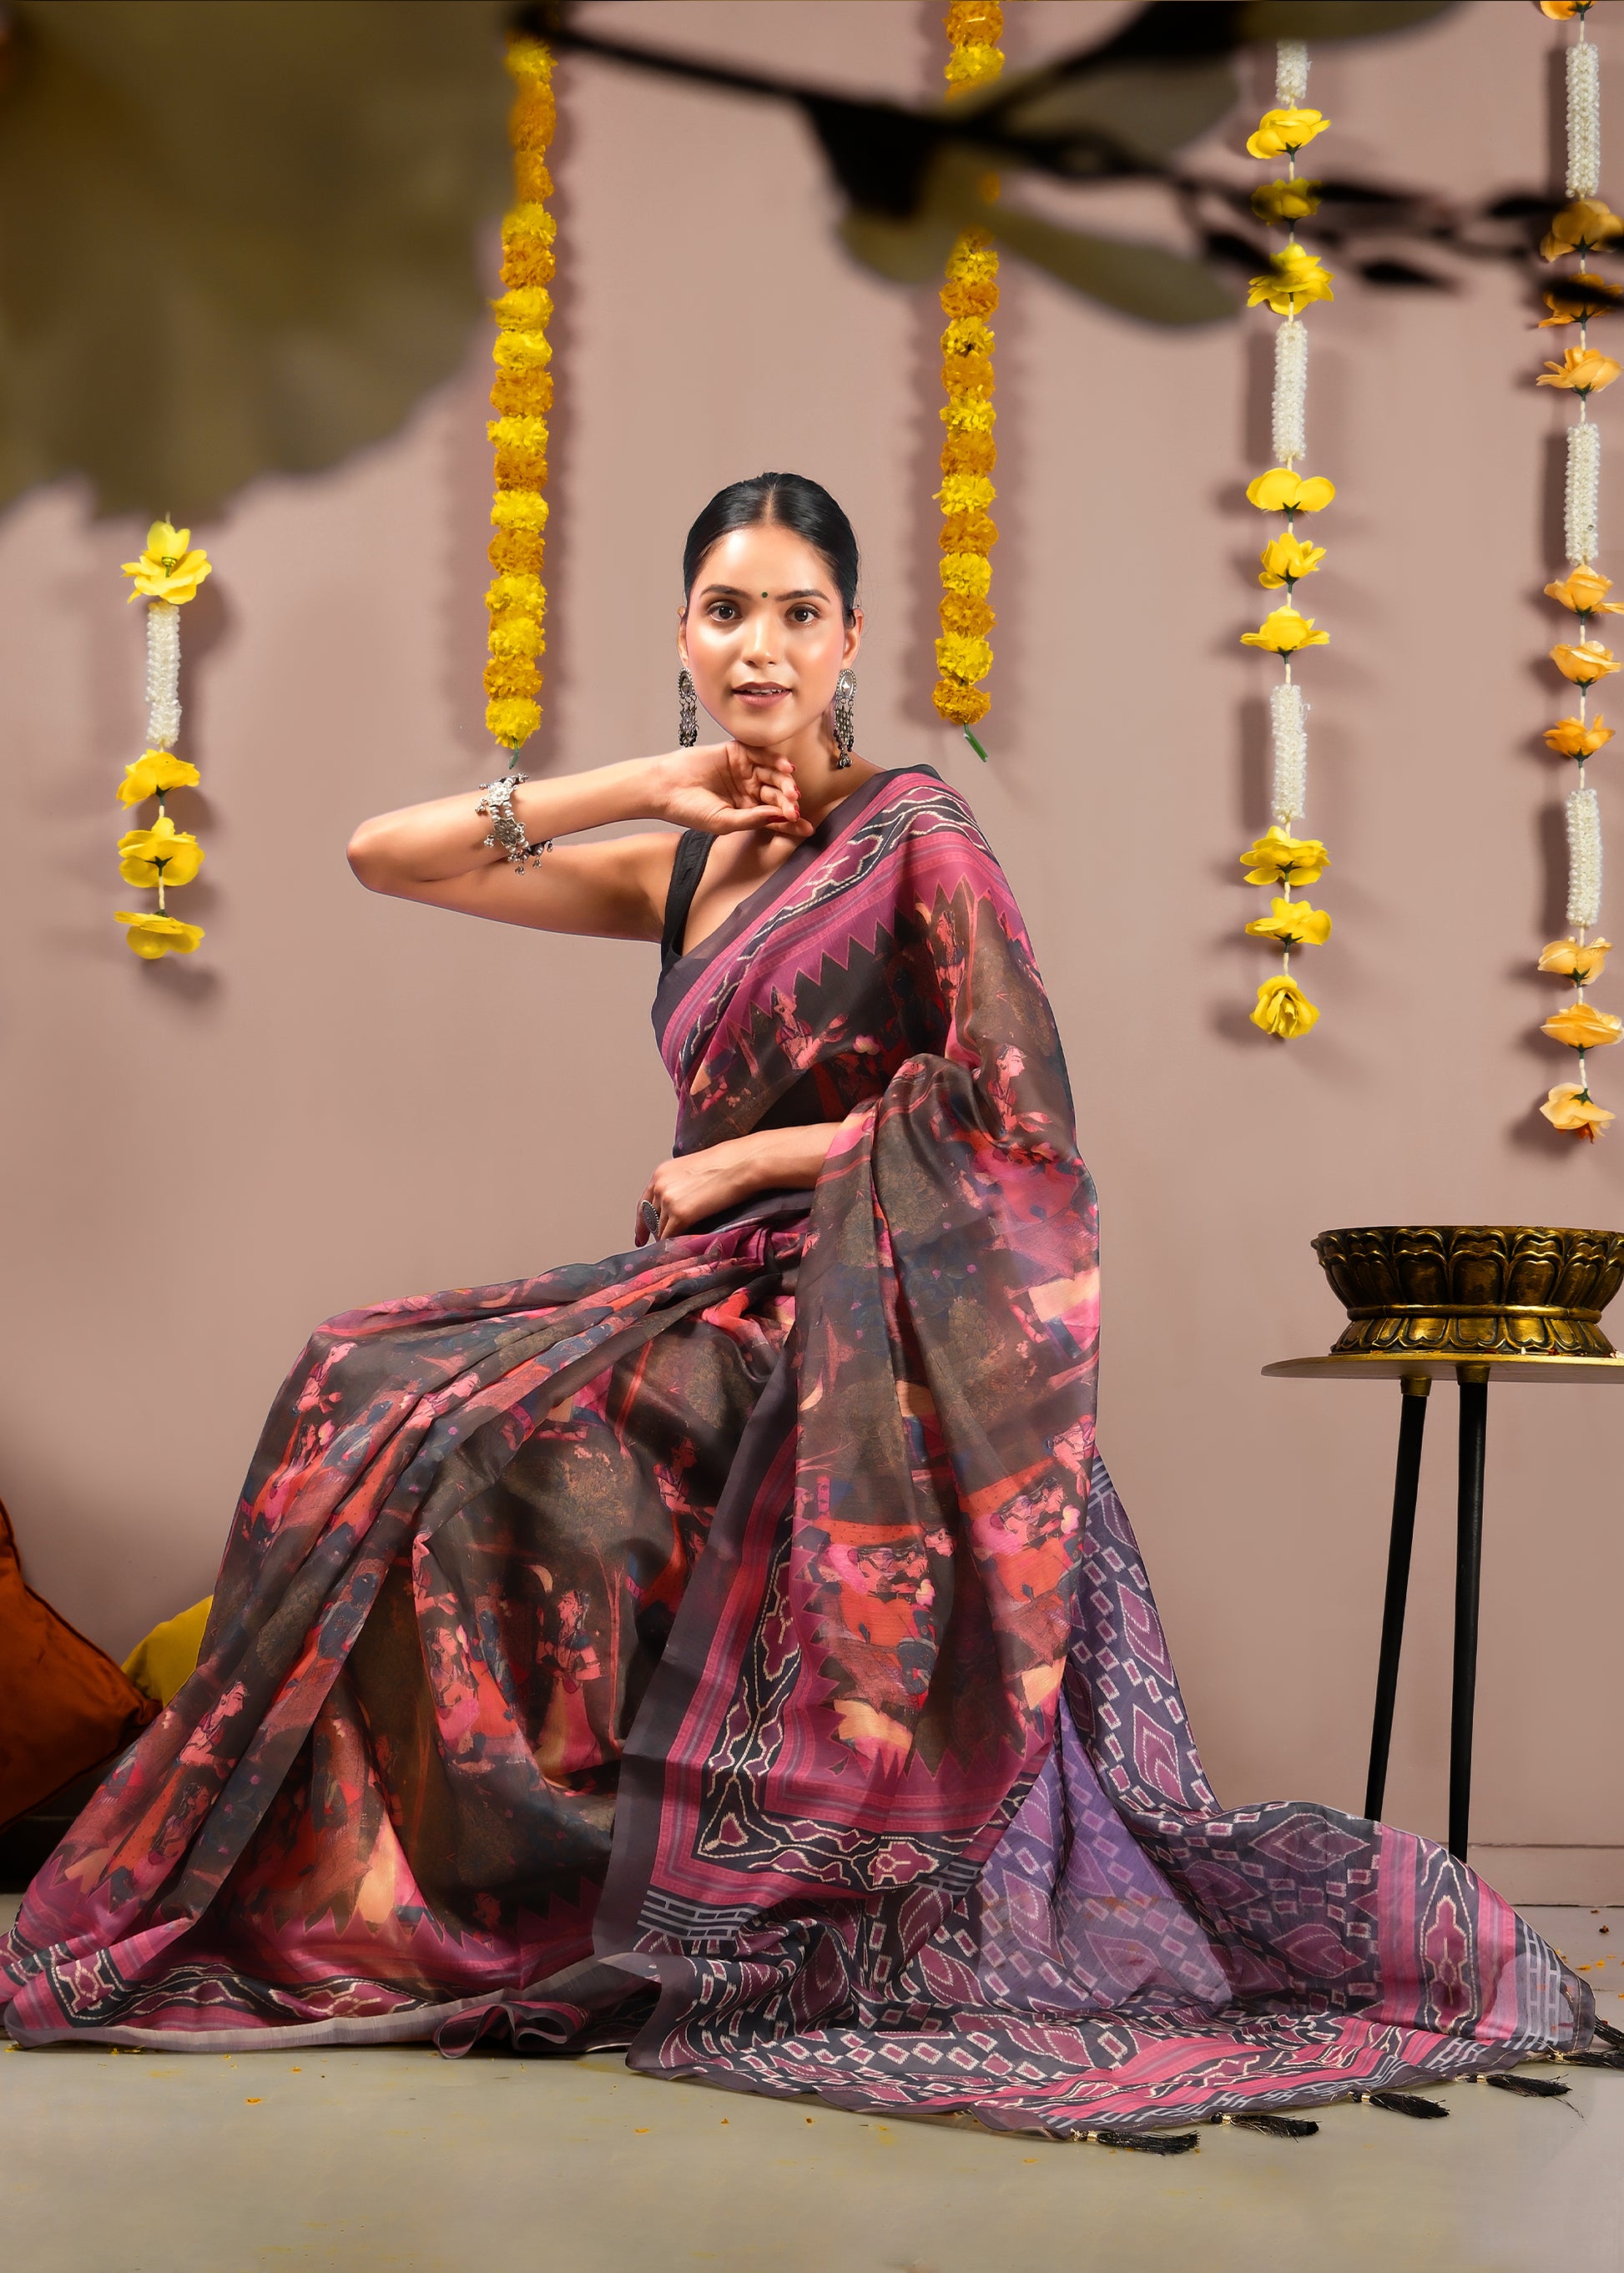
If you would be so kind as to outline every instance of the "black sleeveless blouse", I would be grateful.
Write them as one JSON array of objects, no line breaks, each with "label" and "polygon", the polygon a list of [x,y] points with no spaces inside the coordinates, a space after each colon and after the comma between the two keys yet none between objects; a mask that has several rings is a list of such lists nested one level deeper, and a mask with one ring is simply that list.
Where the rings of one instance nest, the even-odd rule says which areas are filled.
[{"label": "black sleeveless blouse", "polygon": [[681,957],[688,913],[716,837],[702,829],[683,831],[676,850],[665,907],[661,942],[661,976]]}]

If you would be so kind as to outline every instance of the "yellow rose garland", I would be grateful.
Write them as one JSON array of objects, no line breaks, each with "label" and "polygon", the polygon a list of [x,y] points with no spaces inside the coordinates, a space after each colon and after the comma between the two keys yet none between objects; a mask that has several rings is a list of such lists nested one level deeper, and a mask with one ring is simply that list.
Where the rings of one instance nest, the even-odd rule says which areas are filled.
[{"label": "yellow rose garland", "polygon": [[1304,43],[1284,40],[1277,44],[1276,108],[1267,112],[1246,145],[1250,155],[1270,162],[1284,157],[1288,173],[1252,193],[1252,209],[1266,225],[1285,227],[1288,242],[1249,287],[1248,305],[1267,307],[1278,317],[1272,437],[1278,464],[1250,483],[1247,499],[1260,511],[1285,515],[1284,533],[1267,541],[1260,556],[1259,586],[1284,592],[1285,600],[1240,641],[1277,656],[1283,672],[1270,694],[1274,765],[1271,828],[1240,858],[1248,884],[1278,889],[1270,915],[1246,924],[1247,934],[1266,940],[1282,955],[1282,972],[1259,985],[1251,1019],[1264,1033],[1286,1041],[1309,1032],[1320,1015],[1289,974],[1292,951],[1326,941],[1333,925],[1329,914],[1291,898],[1293,887],[1315,882],[1329,861],[1324,844],[1291,834],[1306,806],[1306,704],[1293,675],[1293,658],[1300,650],[1327,643],[1330,636],[1295,605],[1295,585],[1320,567],[1325,549],[1297,535],[1296,515],[1320,511],[1335,495],[1327,478],[1303,475],[1308,341],[1300,311],[1313,302],[1333,299],[1331,274],[1295,237],[1296,222],[1316,211],[1319,184],[1297,176],[1296,154],[1330,124],[1320,112],[1304,106],[1309,65]]},{"label": "yellow rose garland", "polygon": [[1562,719],[1545,733],[1547,746],[1576,764],[1577,780],[1566,797],[1569,871],[1567,916],[1571,935],[1544,946],[1537,967],[1569,981],[1573,999],[1542,1022],[1545,1036],[1576,1053],[1578,1079],[1553,1085],[1539,1110],[1556,1130],[1593,1142],[1616,1117],[1590,1097],[1587,1053],[1619,1041],[1624,1022],[1586,1001],[1585,987],[1602,975],[1609,942],[1592,934],[1600,915],[1602,845],[1598,800],[1586,781],[1585,764],[1613,736],[1601,716],[1588,714],[1590,691],[1620,665],[1605,642],[1593,635],[1594,618],[1624,611],[1607,597],[1612,581],[1597,569],[1601,436],[1590,414],[1590,400],[1620,376],[1620,364],[1589,347],[1588,324],[1615,307],[1620,288],[1590,273],[1587,261],[1624,233],[1624,224],[1599,197],[1599,92],[1598,52],[1585,34],[1586,5],[1550,0],[1545,15],[1577,20],[1576,36],[1567,48],[1568,206],[1555,216],[1539,250],[1546,262],[1573,258],[1575,268],[1558,275],[1544,297],[1550,311],[1540,328],[1578,323],[1580,345],[1546,365],[1534,384],[1560,389],[1577,399],[1577,416],[1567,427],[1565,534],[1569,574],[1545,585],[1545,596],[1576,619],[1580,637],[1552,647],[1549,660],[1578,693],[1578,715]]},{"label": "yellow rose garland", "polygon": [[[939,414],[947,430],[941,456],[941,600],[935,706],[943,719],[959,724],[969,745],[983,761],[988,754],[971,730],[989,709],[989,698],[978,683],[989,673],[995,657],[987,636],[996,620],[987,599],[991,573],[988,554],[998,534],[986,510],[995,499],[993,333],[987,320],[998,305],[998,258],[985,230],[972,228],[959,237],[947,261],[939,302],[947,322],[941,337],[942,378],[948,401]],[[944,20],[951,50],[944,70],[950,99],[995,79],[1002,71],[1002,9],[996,0],[954,0]]]},{"label": "yellow rose garland", "polygon": [[126,944],[141,960],[158,960],[170,953],[193,953],[204,936],[203,929],[167,912],[166,892],[194,881],[206,856],[195,836],[177,829],[167,812],[167,794],[175,788],[194,786],[201,779],[197,767],[173,754],[182,717],[179,698],[179,608],[191,600],[213,568],[203,548],[192,548],[189,529],[176,528],[166,519],[151,524],[143,554],[120,571],[133,581],[130,600],[147,600],[147,748],[128,765],[116,796],[128,808],[155,799],[159,811],[153,822],[126,831],[117,842],[120,877],[128,884],[156,890],[155,908],[145,911],[117,911],[115,920],[126,926]]},{"label": "yellow rose garland", "polygon": [[487,729],[516,766],[518,750],[540,724],[540,671],[536,659],[545,649],[545,589],[540,577],[549,508],[543,493],[547,476],[547,414],[553,401],[552,348],[545,332],[553,308],[547,285],[553,274],[555,224],[545,204],[553,189],[545,156],[555,126],[551,50],[534,38],[518,34],[509,41],[504,63],[517,88],[508,122],[515,163],[515,203],[502,224],[504,294],[491,304],[499,327],[492,352],[497,372],[489,398],[495,416],[486,426],[494,454],[493,530],[487,555],[496,573],[485,596],[490,622],[485,685]]}]

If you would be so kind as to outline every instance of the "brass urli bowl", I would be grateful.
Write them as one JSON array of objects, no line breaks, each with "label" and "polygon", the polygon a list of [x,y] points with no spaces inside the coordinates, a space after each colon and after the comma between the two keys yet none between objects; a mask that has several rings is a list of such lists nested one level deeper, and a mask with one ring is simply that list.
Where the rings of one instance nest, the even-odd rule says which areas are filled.
[{"label": "brass urli bowl", "polygon": [[1499,1356],[1607,1359],[1616,1354],[1599,1326],[1600,1315],[1624,1281],[1624,1233],[1536,1226],[1356,1227],[1323,1232],[1312,1242],[1330,1283],[1347,1311],[1350,1322],[1331,1353],[1332,1357],[1477,1359]]}]

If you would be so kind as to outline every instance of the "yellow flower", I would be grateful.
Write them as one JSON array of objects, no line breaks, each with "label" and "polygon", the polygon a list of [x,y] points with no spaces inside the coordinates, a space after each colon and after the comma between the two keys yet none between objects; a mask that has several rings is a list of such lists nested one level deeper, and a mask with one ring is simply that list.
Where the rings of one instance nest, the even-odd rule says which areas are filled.
[{"label": "yellow flower", "polygon": [[1608,1046],[1617,1042],[1624,1027],[1624,1018],[1598,1009],[1590,1003],[1575,1001],[1544,1020],[1542,1031],[1553,1040],[1578,1049]]},{"label": "yellow flower", "polygon": [[213,568],[204,550],[190,548],[190,531],[161,521],[150,525],[146,550],[138,560],[124,564],[121,573],[135,580],[130,600],[142,596],[178,605],[194,597],[199,583]]},{"label": "yellow flower", "polygon": [[550,507],[545,499],[534,492],[523,490],[504,490],[493,496],[491,512],[491,523],[506,531],[540,532],[550,517]]},{"label": "yellow flower", "polygon": [[1582,255],[1605,245],[1624,232],[1624,220],[1613,214],[1604,200],[1595,198],[1577,198],[1555,216],[1539,250],[1546,262],[1576,251]]},{"label": "yellow flower", "polygon": [[489,304],[500,328],[518,331],[539,331],[553,318],[553,305],[551,296],[543,286],[533,285],[512,288]]},{"label": "yellow flower", "polygon": [[1545,374],[1538,378],[1535,384],[1568,389],[1584,397],[1610,385],[1620,376],[1621,365],[1615,360],[1591,348],[1566,349],[1561,363],[1546,361]]},{"label": "yellow flower", "polygon": [[205,855],[194,835],[177,830],[168,814],[161,814],[149,829],[131,830],[118,839],[121,879],[132,885],[153,886],[162,879],[166,886],[183,885],[195,879]]},{"label": "yellow flower", "polygon": [[1245,881],[1251,884],[1302,886],[1315,882],[1330,862],[1325,844],[1318,840],[1297,840],[1279,824],[1274,824],[1239,859],[1247,871]]},{"label": "yellow flower", "polygon": [[1600,938],[1583,945],[1570,937],[1548,943],[1542,950],[1537,965],[1540,971],[1569,977],[1578,987],[1594,983],[1602,974],[1612,943]]},{"label": "yellow flower", "polygon": [[1580,270],[1561,278],[1541,296],[1553,312],[1541,321],[1539,327],[1551,327],[1613,312],[1624,291],[1624,286],[1613,283],[1592,273]]},{"label": "yellow flower", "polygon": [[1332,919],[1328,912],[1315,910],[1305,902],[1275,897],[1272,902],[1272,915],[1249,922],[1245,926],[1246,934],[1275,939],[1287,948],[1324,943],[1332,930]]},{"label": "yellow flower", "polygon": [[982,637],[996,626],[996,613],[986,601],[969,598],[952,593],[944,593],[940,603],[940,621],[944,632],[974,638]]},{"label": "yellow flower", "polygon": [[1257,159],[1265,160],[1294,154],[1327,128],[1331,122],[1317,109],[1307,108],[1282,108],[1267,110],[1245,145],[1248,154]]},{"label": "yellow flower", "polygon": [[1605,1130],[1616,1116],[1612,1112],[1595,1105],[1585,1090],[1575,1084],[1553,1086],[1539,1110],[1559,1131],[1568,1132],[1593,1143],[1599,1130]]},{"label": "yellow flower", "polygon": [[966,682],[974,682],[986,676],[992,667],[994,657],[990,644],[983,638],[970,638],[951,634],[936,640],[936,651],[939,671],[944,677],[954,678]]},{"label": "yellow flower", "polygon": [[984,475],[952,474],[944,476],[940,490],[935,493],[944,514],[959,514],[982,510],[993,501],[996,492],[993,482]]},{"label": "yellow flower", "polygon": [[196,767],[176,757],[171,751],[148,748],[140,758],[126,765],[124,780],[119,784],[117,794],[120,802],[130,806],[177,787],[196,785],[201,778]]},{"label": "yellow flower", "polygon": [[1259,219],[1267,224],[1285,223],[1312,215],[1319,207],[1321,183],[1314,179],[1277,179],[1252,191],[1251,209]]},{"label": "yellow flower", "polygon": [[500,699],[533,697],[540,684],[540,675],[534,662],[527,658],[496,656],[485,665],[482,683],[488,696]]},{"label": "yellow flower", "polygon": [[541,625],[532,618],[515,613],[501,615],[492,623],[489,634],[489,652],[493,655],[520,657],[530,657],[545,650],[545,641]]},{"label": "yellow flower", "polygon": [[943,678],[934,689],[933,699],[937,712],[944,720],[966,726],[973,725],[986,715],[990,707],[990,698],[982,689]]},{"label": "yellow flower", "polygon": [[1318,512],[1334,499],[1335,485],[1324,476],[1303,477],[1288,468],[1274,468],[1256,477],[1248,486],[1245,496],[1260,511]]},{"label": "yellow flower", "polygon": [[1297,306],[1333,299],[1332,272],[1326,270],[1316,256],[1293,242],[1271,256],[1269,272],[1249,280],[1247,306],[1266,304],[1276,314],[1283,317],[1293,313]]},{"label": "yellow flower", "polygon": [[1560,644],[1550,651],[1550,656],[1565,677],[1585,689],[1620,668],[1610,650],[1604,645],[1586,640],[1574,645]]},{"label": "yellow flower", "polygon": [[203,928],[164,914],[117,911],[116,919],[127,926],[127,945],[141,959],[156,960],[171,952],[188,954],[193,952],[205,935]]},{"label": "yellow flower", "polygon": [[1256,1007],[1249,1016],[1252,1022],[1270,1036],[1286,1040],[1305,1033],[1317,1023],[1320,1013],[1294,980],[1283,975],[1270,979],[1259,986]]},{"label": "yellow flower", "polygon": [[940,563],[940,579],[944,589],[967,598],[984,598],[990,586],[990,563],[984,556],[972,552],[953,552],[943,554]]},{"label": "yellow flower", "polygon": [[1315,628],[1313,619],[1306,618],[1293,607],[1288,606],[1272,611],[1257,632],[1241,634],[1241,643],[1253,645],[1278,654],[1290,653],[1307,646],[1328,642],[1329,634]]},{"label": "yellow flower", "polygon": [[499,331],[492,345],[492,359],[502,372],[525,375],[545,369],[552,360],[553,349],[545,333],[532,330]]},{"label": "yellow flower", "polygon": [[539,707],[534,701],[524,697],[495,698],[487,703],[485,716],[486,726],[493,739],[505,746],[516,748],[537,730],[540,722]]},{"label": "yellow flower", "polygon": [[1545,742],[1556,754],[1582,761],[1593,754],[1613,738],[1614,730],[1605,726],[1603,716],[1599,714],[1588,724],[1575,717],[1565,718],[1544,734]]},{"label": "yellow flower", "polygon": [[1553,19],[1565,20],[1586,14],[1592,0],[1539,0],[1540,11]]},{"label": "yellow flower", "polygon": [[1564,581],[1552,583],[1544,588],[1545,595],[1583,617],[1596,611],[1624,613],[1624,604],[1609,603],[1604,596],[1611,588],[1612,580],[1590,567],[1582,566],[1574,570]]},{"label": "yellow flower", "polygon": [[493,615],[516,614],[540,618],[545,611],[545,589],[540,579],[533,574],[501,574],[494,578],[485,595],[486,609]]},{"label": "yellow flower", "polygon": [[1271,539],[1259,556],[1262,572],[1257,580],[1261,586],[1270,589],[1289,584],[1313,572],[1325,556],[1325,549],[1288,534]]}]

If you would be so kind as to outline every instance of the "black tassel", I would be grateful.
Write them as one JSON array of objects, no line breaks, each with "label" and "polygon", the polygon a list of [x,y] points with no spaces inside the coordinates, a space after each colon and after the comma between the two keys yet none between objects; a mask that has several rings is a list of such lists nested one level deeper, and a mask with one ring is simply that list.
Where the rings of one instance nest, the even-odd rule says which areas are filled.
[{"label": "black tassel", "polygon": [[1447,2117],[1449,2112],[1444,2105],[1413,2093],[1393,2090],[1376,2090],[1363,2096],[1372,2106],[1420,2119],[1433,2119]]},{"label": "black tassel", "polygon": [[1230,2119],[1233,2127],[1248,2129],[1274,2137],[1298,2139],[1318,2134],[1320,2127],[1316,2121],[1263,2112],[1248,2115],[1236,2115]]},{"label": "black tassel", "polygon": [[1564,2053],[1560,2056],[1563,2063],[1594,2068],[1624,2071],[1624,2052],[1588,2050]]},{"label": "black tassel", "polygon": [[1194,2132],[1177,2134],[1140,2134],[1112,2129],[1100,2129],[1088,2132],[1086,2136],[1091,2141],[1109,2147],[1161,2155],[1178,2155],[1195,2149],[1199,2142]]},{"label": "black tassel", "polygon": [[1624,2031],[1598,2018],[1595,2021],[1594,2034],[1604,2044],[1615,2049],[1624,2050]]},{"label": "black tassel", "polygon": [[1563,2096],[1568,2093],[1570,2087],[1561,2082],[1505,2073],[1488,2075],[1483,2079],[1489,2086],[1522,2096],[1544,2097]]}]

